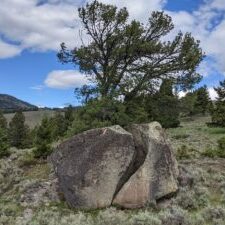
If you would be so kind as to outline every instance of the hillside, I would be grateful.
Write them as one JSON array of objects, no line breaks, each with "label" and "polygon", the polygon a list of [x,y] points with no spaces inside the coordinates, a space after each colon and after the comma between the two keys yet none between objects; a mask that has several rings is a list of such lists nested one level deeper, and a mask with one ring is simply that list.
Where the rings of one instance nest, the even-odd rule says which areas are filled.
[{"label": "hillside", "polygon": [[0,110],[4,111],[5,112],[11,112],[19,110],[28,111],[36,110],[38,109],[37,106],[35,106],[31,104],[21,100],[9,95],[5,94],[0,94]]},{"label": "hillside", "polygon": [[[12,148],[12,155],[8,158],[0,159],[0,224],[11,225],[35,225],[39,224],[70,225],[155,225],[224,225],[225,217],[225,159],[219,158],[209,158],[199,154],[191,154],[192,152],[188,150],[189,155],[178,160],[180,173],[179,178],[179,184],[180,188],[176,195],[169,199],[163,199],[156,204],[154,202],[144,209],[130,210],[122,210],[116,207],[112,207],[100,210],[90,211],[71,209],[66,203],[62,193],[57,194],[58,186],[51,166],[47,161],[34,159],[32,155],[32,149],[19,150]],[[179,156],[179,149],[182,145],[186,145],[189,150],[194,149],[198,152],[202,152],[210,146],[215,148],[217,140],[222,136],[225,136],[225,128],[209,128],[204,124],[211,119],[208,117],[197,117],[189,120],[182,121],[181,127],[166,130],[169,136],[177,156]]]}]

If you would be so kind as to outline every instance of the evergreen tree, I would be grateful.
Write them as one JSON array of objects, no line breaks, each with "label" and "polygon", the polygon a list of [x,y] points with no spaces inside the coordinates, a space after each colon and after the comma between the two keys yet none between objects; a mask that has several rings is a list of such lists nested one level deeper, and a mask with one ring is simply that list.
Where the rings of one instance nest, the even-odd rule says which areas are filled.
[{"label": "evergreen tree", "polygon": [[46,117],[45,116],[42,120],[41,125],[37,128],[35,142],[34,156],[37,158],[45,158],[51,153],[52,149],[51,145],[52,139],[52,132],[50,122],[48,118]]},{"label": "evergreen tree", "polygon": [[64,136],[67,130],[67,122],[65,118],[62,114],[61,112],[56,112],[54,116],[54,117],[51,118],[50,121],[52,132],[52,136],[53,140],[57,140],[59,138]]},{"label": "evergreen tree", "polygon": [[0,112],[0,128],[7,129],[7,121],[2,112],[1,110]]},{"label": "evergreen tree", "polygon": [[196,100],[196,92],[191,92],[187,93],[184,97],[182,97],[179,101],[181,116],[191,116],[195,115],[196,111],[195,113],[195,107],[194,107]]},{"label": "evergreen tree", "polygon": [[151,99],[150,97],[150,103],[149,101],[148,106],[150,105],[149,115],[152,120],[155,120],[161,123],[163,127],[167,128],[172,127],[176,127],[180,124],[179,119],[179,102],[177,97],[173,93],[173,84],[171,80],[164,80],[160,88],[159,92],[155,94]]},{"label": "evergreen tree", "polygon": [[69,126],[71,126],[74,119],[74,111],[72,105],[70,105],[66,108],[65,113],[65,117],[67,128],[67,130]]},{"label": "evergreen tree", "polygon": [[9,124],[9,138],[11,146],[19,148],[26,148],[27,146],[26,144],[28,136],[29,130],[28,126],[26,125],[25,124],[25,118],[24,114],[20,111],[18,113],[17,111]]},{"label": "evergreen tree", "polygon": [[200,113],[204,115],[205,115],[206,112],[209,111],[210,105],[211,105],[211,101],[208,90],[206,85],[200,88],[195,91],[196,95],[196,97],[194,105],[194,109],[196,114]]},{"label": "evergreen tree", "polygon": [[9,154],[9,144],[8,140],[7,133],[6,129],[5,129],[1,127],[0,128],[0,158],[4,157],[5,156],[9,156],[10,152]]},{"label": "evergreen tree", "polygon": [[181,89],[189,89],[201,80],[201,76],[195,71],[204,56],[198,41],[194,39],[190,33],[183,34],[180,32],[175,36],[173,40],[167,42],[163,41],[164,37],[172,32],[174,28],[171,17],[163,12],[153,12],[145,25],[137,20],[129,20],[129,14],[126,8],[118,9],[116,6],[103,4],[95,0],[91,3],[79,9],[79,16],[85,31],[90,36],[90,42],[72,50],[67,49],[65,43],[61,43],[61,50],[58,54],[59,60],[63,63],[68,63],[79,64],[81,71],[91,78],[96,85],[84,89],[84,100],[88,96],[93,95],[111,99],[123,95],[125,102],[131,101],[140,95],[140,93],[149,93],[157,85],[156,80],[172,79],[178,84]]},{"label": "evergreen tree", "polygon": [[220,82],[220,86],[216,88],[215,89],[218,95],[218,98],[216,100],[215,107],[212,111],[212,122],[217,125],[225,127],[225,80]]}]

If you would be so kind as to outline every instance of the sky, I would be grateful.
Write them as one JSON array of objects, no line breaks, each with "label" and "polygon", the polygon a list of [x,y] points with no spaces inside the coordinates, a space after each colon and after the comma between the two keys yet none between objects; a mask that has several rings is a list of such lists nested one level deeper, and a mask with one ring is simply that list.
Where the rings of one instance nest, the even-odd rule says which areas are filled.
[{"label": "sky", "polygon": [[[58,50],[61,42],[65,42],[69,48],[78,47],[81,43],[79,33],[82,29],[78,17],[77,12],[77,8],[91,1],[87,0],[1,0],[0,11],[0,93],[9,94],[38,106],[57,107],[62,107],[69,104],[76,105],[80,104],[76,100],[73,89],[87,83],[86,77],[79,72],[78,68],[67,64],[62,65],[58,60],[56,56]],[[119,7],[127,7],[131,18],[146,22],[151,12],[157,10],[164,11],[171,16],[175,25],[174,32],[191,32],[194,37],[201,41],[201,46],[206,55],[205,59],[198,68],[198,72],[203,75],[203,79],[198,86],[207,85],[212,99],[217,97],[213,87],[218,85],[219,81],[225,79],[225,0],[115,0],[102,0],[103,3],[115,4]]]}]

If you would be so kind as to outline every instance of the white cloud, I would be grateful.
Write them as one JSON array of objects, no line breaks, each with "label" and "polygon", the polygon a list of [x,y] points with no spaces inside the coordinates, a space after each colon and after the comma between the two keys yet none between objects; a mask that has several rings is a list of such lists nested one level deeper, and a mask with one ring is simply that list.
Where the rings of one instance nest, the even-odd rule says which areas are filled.
[{"label": "white cloud", "polygon": [[0,59],[4,58],[8,58],[13,57],[20,54],[21,52],[21,48],[15,45],[13,45],[3,42],[0,38]]},{"label": "white cloud", "polygon": [[66,89],[70,88],[79,87],[83,85],[88,83],[88,80],[85,75],[80,73],[79,71],[69,70],[56,70],[58,71],[53,71],[50,73],[48,75],[44,83],[47,87],[59,89]]},{"label": "white cloud", "polygon": [[[81,43],[79,33],[81,26],[76,9],[83,4],[93,0],[1,0],[0,13],[0,34],[10,41],[14,41],[20,45],[9,44],[0,40],[0,58],[12,57],[21,53],[22,50],[27,49],[34,51],[45,51],[52,50],[57,51],[61,42],[65,42],[70,47],[79,46]],[[225,0],[204,0],[196,11],[191,12],[183,11],[165,11],[172,16],[176,28],[175,31],[181,30],[184,32],[191,32],[196,38],[201,40],[201,45],[206,54],[213,58],[216,66],[221,72],[225,74],[225,47],[224,43],[225,37]],[[163,10],[165,5],[168,0],[139,0],[138,2],[135,0],[100,0],[104,3],[117,5],[119,7],[127,7],[132,18],[138,19],[144,22],[152,10]],[[210,65],[210,62],[205,63]],[[206,68],[207,65],[202,65]]]},{"label": "white cloud", "polygon": [[[42,51],[53,50],[57,51],[61,42],[66,42],[68,47],[74,47],[74,45],[79,46],[81,43],[79,33],[81,26],[78,17],[77,8],[89,0],[84,1],[80,0],[1,0],[0,15],[0,34],[4,35],[8,39],[20,43],[19,47],[17,46],[6,46],[11,48],[5,48],[0,53],[1,58],[7,58],[19,54],[21,50],[28,49],[35,51]],[[139,0],[138,5],[136,0],[127,0],[123,1],[117,0],[101,0],[105,3],[115,4],[122,7],[126,6],[130,11],[132,18],[140,19],[144,19],[148,16],[150,11],[163,9],[162,8],[166,0]],[[3,45],[1,42],[0,46]]]},{"label": "white cloud", "polygon": [[195,38],[201,40],[201,45],[203,49],[207,56],[212,57],[214,62],[211,66],[211,61],[207,61],[201,66],[208,67],[208,72],[218,71],[225,74],[225,63],[224,65],[225,57],[225,47],[224,43],[225,37],[225,0],[205,0],[204,3],[200,5],[199,9],[191,13],[185,11],[175,12],[166,12],[172,16],[176,29],[176,31],[181,30],[184,32],[191,32]]},{"label": "white cloud", "polygon": [[215,91],[213,87],[212,87],[208,88],[208,89],[210,97],[212,100],[216,100],[216,99],[218,96],[216,91]]},{"label": "white cloud", "polygon": [[38,85],[30,87],[30,89],[40,91],[44,89],[46,87],[43,85]]},{"label": "white cloud", "polygon": [[[209,95],[212,100],[216,100],[216,99],[218,96],[216,92],[213,87],[209,87],[208,89]],[[181,91],[178,93],[178,97],[180,98],[185,97],[188,92]]]},{"label": "white cloud", "polygon": [[131,17],[143,21],[141,22],[146,22],[146,19],[149,17],[150,13],[151,12],[155,10],[162,10],[167,0],[138,0],[138,3],[137,0],[101,0],[101,2],[108,4],[113,4],[119,7],[120,8],[122,7],[126,7],[128,10]]},{"label": "white cloud", "polygon": [[78,20],[76,0],[72,5],[72,1],[51,1],[44,4],[38,5],[39,0],[1,0],[0,15],[0,34],[3,34],[7,39],[21,43],[20,44],[20,49],[30,49],[38,51],[55,50],[59,49],[60,42],[66,42],[70,46],[75,43],[80,44],[79,34],[77,34],[76,30],[79,30],[80,26]]}]

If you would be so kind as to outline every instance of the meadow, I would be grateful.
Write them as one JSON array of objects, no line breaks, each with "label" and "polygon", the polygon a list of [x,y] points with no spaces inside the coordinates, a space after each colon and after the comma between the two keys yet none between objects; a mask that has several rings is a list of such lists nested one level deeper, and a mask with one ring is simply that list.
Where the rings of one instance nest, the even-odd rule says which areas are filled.
[{"label": "meadow", "polygon": [[[158,202],[153,202],[144,209],[134,210],[124,210],[114,207],[92,211],[79,211],[69,208],[65,202],[62,194],[57,195],[57,183],[50,164],[47,161],[34,159],[32,153],[32,149],[19,150],[14,148],[11,149],[12,153],[9,158],[0,160],[0,224],[7,225],[112,225],[198,225],[202,224],[207,225],[225,225],[225,159],[216,157],[212,159],[203,155],[207,148],[212,150],[217,148],[217,140],[225,136],[225,129],[219,128],[209,128],[205,123],[210,122],[210,118],[206,116],[183,119],[180,127],[166,130],[178,159],[180,172],[179,179],[180,186],[178,194],[169,199],[165,199]],[[38,123],[43,114],[36,116],[37,112],[25,113],[29,125],[33,126]],[[52,116],[50,112],[47,116]],[[35,121],[31,120],[35,117]]]}]

